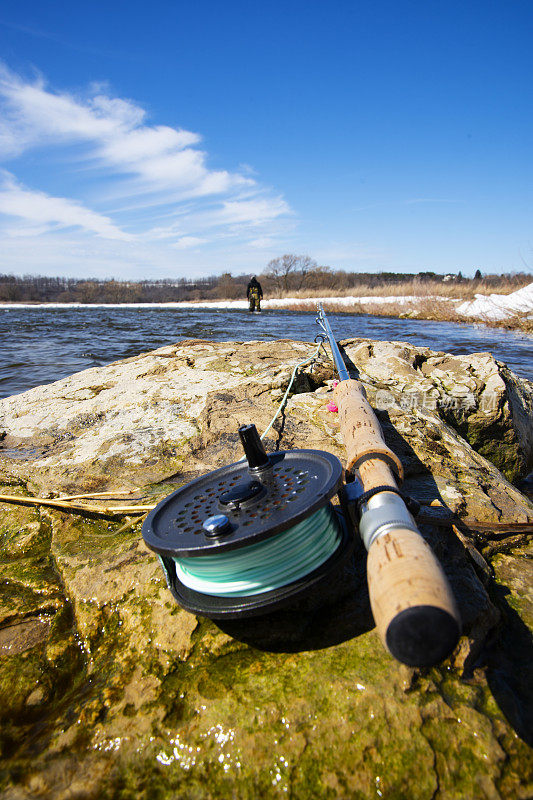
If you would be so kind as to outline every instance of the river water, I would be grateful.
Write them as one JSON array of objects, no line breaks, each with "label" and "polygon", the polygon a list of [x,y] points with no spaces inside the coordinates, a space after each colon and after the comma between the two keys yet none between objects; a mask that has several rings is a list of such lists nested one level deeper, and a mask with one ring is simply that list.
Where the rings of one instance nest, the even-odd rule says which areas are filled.
[{"label": "river water", "polygon": [[[185,339],[200,338],[218,341],[289,338],[312,341],[319,330],[313,313],[277,310],[253,315],[241,310],[215,309],[114,307],[17,307],[0,309],[0,397],[16,394],[38,385],[49,383],[86,368],[103,365]],[[336,338],[365,337],[380,340],[397,340],[455,354],[489,351],[521,376],[533,380],[533,337],[496,328],[463,324],[417,320],[399,320],[392,317],[345,314],[328,314]]]}]

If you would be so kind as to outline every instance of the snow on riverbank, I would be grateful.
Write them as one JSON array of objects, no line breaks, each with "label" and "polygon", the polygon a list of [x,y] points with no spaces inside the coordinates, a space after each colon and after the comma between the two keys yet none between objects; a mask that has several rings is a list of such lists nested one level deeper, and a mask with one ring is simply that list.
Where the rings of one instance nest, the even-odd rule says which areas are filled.
[{"label": "snow on riverbank", "polygon": [[533,283],[532,283],[508,295],[494,294],[488,295],[476,294],[476,299],[472,301],[467,301],[457,306],[456,312],[464,316],[492,320],[503,320],[514,314],[533,314]]},{"label": "snow on riverbank", "polygon": [[[219,309],[248,310],[248,304],[247,300],[218,300],[216,301],[188,301],[161,303],[35,303],[0,303],[0,309],[41,308],[59,309],[64,308],[168,308],[183,309]],[[413,296],[372,296],[360,297],[350,296],[346,297],[294,298],[275,298],[262,301],[262,308],[267,309],[274,309],[293,308],[297,306],[314,309],[317,303],[332,304],[339,306],[351,307],[369,304],[375,305],[380,304],[412,304],[418,301],[431,299],[440,301],[459,302],[459,300],[441,296],[423,297]]]}]

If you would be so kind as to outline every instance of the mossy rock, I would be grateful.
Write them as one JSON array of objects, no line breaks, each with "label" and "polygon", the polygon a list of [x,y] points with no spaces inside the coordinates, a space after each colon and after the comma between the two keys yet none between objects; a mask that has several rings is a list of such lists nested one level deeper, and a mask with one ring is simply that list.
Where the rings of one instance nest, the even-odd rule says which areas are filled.
[{"label": "mossy rock", "polygon": [[[357,547],[353,563],[332,578],[329,592],[264,618],[217,625],[184,612],[173,601],[156,558],[143,545],[138,524],[59,511],[2,505],[0,575],[4,590],[0,607],[0,701],[2,756],[0,791],[7,800],[91,798],[301,798],[526,799],[532,795],[531,718],[531,606],[527,604],[529,557],[527,533],[508,535],[504,523],[526,526],[533,522],[533,506],[463,434],[459,418],[446,419],[437,401],[451,367],[444,355],[393,344],[395,378],[379,343],[353,342],[348,347],[373,403],[385,386],[393,403],[378,411],[387,441],[400,455],[406,471],[405,489],[422,503],[421,529],[447,572],[461,610],[464,637],[448,662],[429,670],[413,670],[396,663],[383,648],[374,629],[368,598],[363,547]],[[35,459],[0,458],[6,493],[119,490],[136,482],[144,502],[154,502],[186,481],[239,456],[237,424],[252,420],[264,429],[274,413],[289,367],[314,350],[313,344],[283,342],[256,344],[188,342],[85,373],[18,396],[16,419],[12,400],[2,406],[22,449],[34,445]],[[343,456],[336,418],[329,411],[331,365],[324,361],[305,375],[267,439],[267,448],[313,447]],[[402,405],[401,397],[422,387],[436,397],[433,409]],[[477,361],[464,373],[462,363],[454,365],[479,398],[481,367]],[[147,433],[128,431],[138,404]],[[49,442],[51,428],[72,434]],[[455,532],[449,523],[453,512],[462,522]],[[37,417],[44,403],[48,412],[46,425]],[[214,358],[232,369],[212,369]],[[510,430],[508,416],[495,431]],[[514,415],[516,439],[523,430]],[[82,460],[90,443],[94,457]],[[79,421],[91,414],[88,428]],[[495,527],[475,529],[475,522]]]}]

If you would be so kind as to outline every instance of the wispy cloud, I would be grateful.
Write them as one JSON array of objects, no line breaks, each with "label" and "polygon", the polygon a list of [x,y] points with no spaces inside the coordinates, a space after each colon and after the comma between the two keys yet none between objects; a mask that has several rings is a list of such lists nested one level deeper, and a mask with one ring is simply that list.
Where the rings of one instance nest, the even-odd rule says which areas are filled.
[{"label": "wispy cloud", "polygon": [[40,235],[51,230],[63,228],[79,228],[104,238],[127,241],[132,240],[133,236],[122,231],[107,217],[97,213],[72,200],[65,198],[49,196],[42,192],[29,190],[17,183],[11,174],[4,172],[3,179],[0,183],[0,213],[29,223],[29,227],[17,229],[15,235],[19,236],[25,231],[27,235]]},{"label": "wispy cloud", "polygon": [[[9,166],[0,187],[0,213],[12,220],[0,228],[3,237],[42,236],[62,229],[73,228],[97,237],[118,242],[136,241],[180,250],[205,248],[223,238],[230,238],[242,245],[247,242],[272,241],[290,216],[290,208],[280,195],[259,184],[248,167],[237,170],[212,169],[198,133],[168,126],[150,124],[145,110],[131,99],[114,97],[106,85],[94,85],[77,94],[51,90],[40,75],[29,81],[0,65],[0,161]],[[28,157],[38,150],[40,159],[37,182],[28,166]],[[12,218],[20,219],[20,225],[13,227]],[[16,177],[23,170],[24,180]]]},{"label": "wispy cloud", "polygon": [[215,235],[217,230],[223,229],[226,235],[240,235],[243,230],[252,231],[263,227],[280,217],[289,215],[290,211],[282,197],[267,196],[223,201],[215,207],[200,211],[188,213],[185,218],[179,217],[169,225],[157,227],[148,233],[149,238],[158,239],[173,238],[177,235],[181,235],[185,228],[190,232],[210,232],[211,237]]}]

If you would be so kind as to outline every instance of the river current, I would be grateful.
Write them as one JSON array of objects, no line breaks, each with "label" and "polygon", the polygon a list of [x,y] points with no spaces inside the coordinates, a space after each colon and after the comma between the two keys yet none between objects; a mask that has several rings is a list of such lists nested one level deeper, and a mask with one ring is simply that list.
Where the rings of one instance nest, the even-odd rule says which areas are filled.
[{"label": "river current", "polygon": [[[23,307],[0,307],[0,398],[15,394],[39,385],[49,383],[86,368],[103,365],[185,339],[200,338],[216,341],[271,340],[286,338],[312,341],[319,330],[313,313],[278,310],[253,315],[241,310],[152,307]],[[401,341],[455,354],[488,351],[522,377],[533,379],[533,336],[484,326],[375,316],[332,313],[328,315],[335,336],[339,339],[354,337]]]}]

